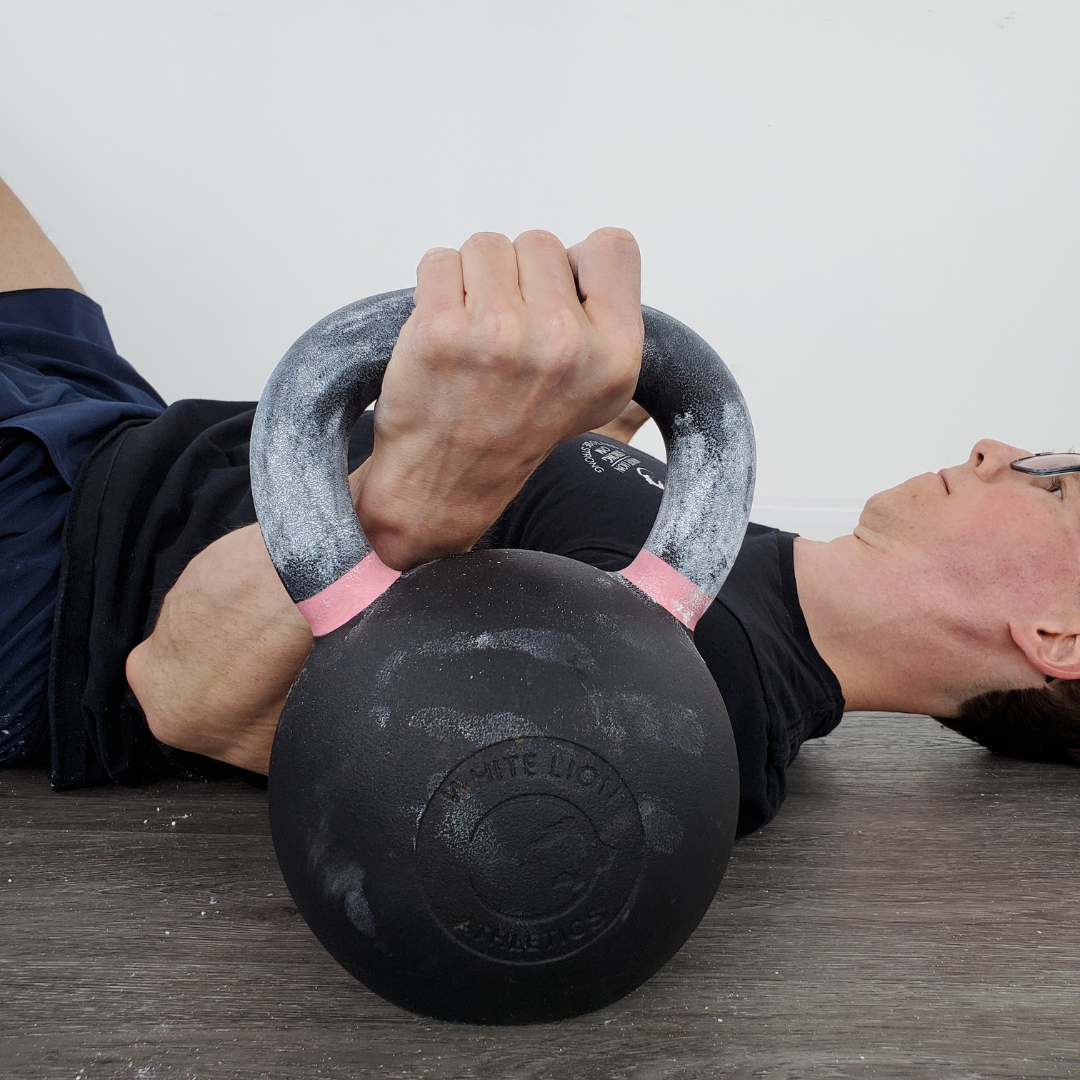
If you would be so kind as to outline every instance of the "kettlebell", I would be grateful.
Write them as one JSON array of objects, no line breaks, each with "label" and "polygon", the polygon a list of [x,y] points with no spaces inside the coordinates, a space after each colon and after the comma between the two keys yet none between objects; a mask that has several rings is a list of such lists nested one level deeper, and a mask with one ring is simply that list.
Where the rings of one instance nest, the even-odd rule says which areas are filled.
[{"label": "kettlebell", "polygon": [[[726,578],[744,536],[753,488],[755,443],[743,396],[720,358],[690,329],[660,312],[644,307],[645,343],[636,399],[656,420],[668,446],[669,472],[658,516],[643,550],[622,573],[606,573],[562,556],[518,550],[482,550],[434,561],[402,574],[380,562],[358,523],[347,484],[347,446],[352,427],[378,390],[400,328],[413,310],[411,289],[365,299],[334,312],[303,335],[274,370],[257,408],[251,442],[251,481],[259,525],[280,579],[315,633],[312,652],[289,692],[273,744],[269,778],[269,811],[274,845],[288,889],[316,937],[355,978],[391,1002],[439,1019],[491,1024],[553,1021],[605,1006],[639,986],[675,954],[705,914],[724,874],[735,832],[739,802],[737,757],[725,704],[689,633]],[[616,468],[626,452],[597,438],[593,463]]]}]

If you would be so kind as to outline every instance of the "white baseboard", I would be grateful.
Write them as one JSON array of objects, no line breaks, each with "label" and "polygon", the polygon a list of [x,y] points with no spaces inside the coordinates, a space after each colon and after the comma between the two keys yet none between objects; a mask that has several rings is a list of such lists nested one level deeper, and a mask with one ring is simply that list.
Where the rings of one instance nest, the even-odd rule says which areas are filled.
[{"label": "white baseboard", "polygon": [[858,521],[862,506],[858,502],[817,499],[775,498],[761,495],[755,498],[751,513],[751,520],[761,524],[796,533],[811,540],[828,540],[850,533]]},{"label": "white baseboard", "polygon": [[[851,532],[858,520],[862,504],[854,500],[833,500],[779,496],[768,496],[759,494],[755,498],[750,519],[758,523],[796,533],[813,540],[829,540]],[[667,459],[662,437],[651,419],[640,430],[632,441],[633,445],[665,461]]]}]

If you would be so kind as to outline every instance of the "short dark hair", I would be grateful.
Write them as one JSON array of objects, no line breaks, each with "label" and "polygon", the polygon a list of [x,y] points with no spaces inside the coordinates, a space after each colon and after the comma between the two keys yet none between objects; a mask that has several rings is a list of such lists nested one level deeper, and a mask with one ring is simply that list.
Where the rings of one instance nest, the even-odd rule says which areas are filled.
[{"label": "short dark hair", "polygon": [[1039,688],[987,692],[964,702],[956,718],[936,717],[940,722],[984,746],[993,752],[1010,757],[1080,765],[1080,680],[1057,680]]}]

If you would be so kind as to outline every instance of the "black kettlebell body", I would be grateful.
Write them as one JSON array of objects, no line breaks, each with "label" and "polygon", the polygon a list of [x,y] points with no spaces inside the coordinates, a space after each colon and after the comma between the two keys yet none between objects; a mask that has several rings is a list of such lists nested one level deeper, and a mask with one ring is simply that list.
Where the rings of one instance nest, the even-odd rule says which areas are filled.
[{"label": "black kettlebell body", "polygon": [[351,623],[320,639],[290,694],[274,746],[272,820],[276,849],[291,892],[325,947],[372,990],[410,1009],[448,1019],[505,1022],[557,1019],[615,1000],[644,981],[680,947],[706,912],[722,877],[739,809],[733,738],[720,694],[685,630],[667,614],[598,570],[559,556],[519,551],[484,551],[431,563],[406,574]]},{"label": "black kettlebell body", "polygon": [[488,1023],[551,1021],[600,1007],[635,989],[678,950],[708,909],[727,865],[738,814],[738,764],[725,705],[688,632],[718,590],[742,541],[753,485],[753,438],[741,396],[719,358],[682,325],[646,308],[646,344],[637,398],[657,420],[669,444],[669,484],[647,547],[622,574],[608,574],[561,556],[510,550],[474,551],[398,574],[381,564],[366,542],[348,498],[344,447],[358,413],[374,396],[400,327],[411,310],[411,293],[391,293],[341,309],[298,341],[272,377],[257,412],[252,442],[252,486],[264,538],[283,582],[316,633],[313,651],[290,691],[274,741],[269,784],[271,827],[282,872],[299,909],[325,948],[359,980],[394,1003],[443,1019]]}]

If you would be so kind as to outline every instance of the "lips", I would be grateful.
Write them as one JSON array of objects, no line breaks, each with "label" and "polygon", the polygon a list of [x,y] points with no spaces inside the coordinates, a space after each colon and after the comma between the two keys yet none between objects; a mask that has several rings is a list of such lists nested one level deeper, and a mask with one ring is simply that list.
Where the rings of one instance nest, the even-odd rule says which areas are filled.
[{"label": "lips", "polygon": [[951,493],[948,482],[944,474],[946,470],[939,470],[937,474],[942,483],[945,488],[947,494]]}]

